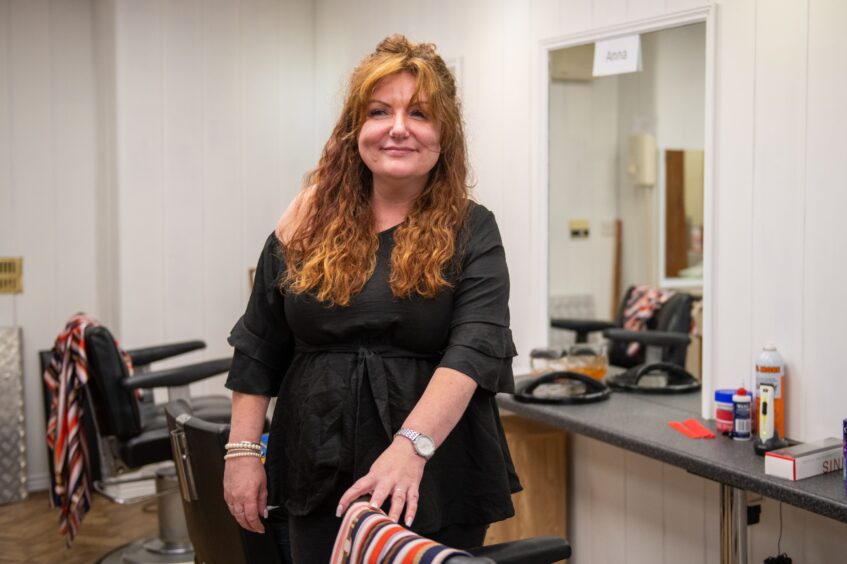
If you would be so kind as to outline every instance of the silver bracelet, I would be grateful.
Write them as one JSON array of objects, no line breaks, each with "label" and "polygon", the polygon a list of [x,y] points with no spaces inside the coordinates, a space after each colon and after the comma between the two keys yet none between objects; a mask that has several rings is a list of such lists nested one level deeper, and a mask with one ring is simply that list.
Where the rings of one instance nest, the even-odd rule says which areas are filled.
[{"label": "silver bracelet", "polygon": [[262,444],[250,441],[242,441],[238,442],[232,442],[225,444],[226,451],[239,449],[240,450],[252,450],[257,452],[261,452],[262,448]]},{"label": "silver bracelet", "polygon": [[227,460],[240,457],[251,457],[262,458],[261,453],[253,451],[238,451],[234,452],[229,452],[224,456],[224,460]]}]

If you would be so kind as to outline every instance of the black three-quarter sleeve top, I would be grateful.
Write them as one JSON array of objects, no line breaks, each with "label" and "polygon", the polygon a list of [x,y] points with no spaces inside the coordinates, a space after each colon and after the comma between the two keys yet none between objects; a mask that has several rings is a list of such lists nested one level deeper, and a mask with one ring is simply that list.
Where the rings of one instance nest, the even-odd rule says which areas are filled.
[{"label": "black three-quarter sleeve top", "polygon": [[226,387],[242,393],[278,396],[270,432],[266,464],[270,505],[282,505],[291,515],[307,515],[337,490],[341,476],[360,478],[387,447],[428,384],[437,367],[450,367],[472,378],[479,385],[462,418],[425,467],[414,529],[425,534],[453,524],[484,524],[504,519],[514,515],[510,494],[521,489],[507,446],[493,394],[513,391],[512,357],[516,354],[509,327],[509,280],[502,243],[493,213],[473,202],[457,241],[457,252],[448,277],[454,285],[431,298],[394,299],[388,284],[394,228],[380,232],[377,264],[372,277],[346,307],[328,307],[311,296],[280,292],[278,282],[286,267],[276,235],[269,236],[258,262],[253,290],[246,311],[233,329],[228,342],[236,349]]}]

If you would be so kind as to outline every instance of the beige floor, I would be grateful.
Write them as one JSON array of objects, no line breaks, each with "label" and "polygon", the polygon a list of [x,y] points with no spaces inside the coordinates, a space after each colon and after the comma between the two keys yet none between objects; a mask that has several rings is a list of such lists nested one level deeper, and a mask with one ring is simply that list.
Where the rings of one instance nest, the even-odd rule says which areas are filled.
[{"label": "beige floor", "polygon": [[58,510],[50,507],[46,491],[33,493],[23,502],[0,506],[0,563],[39,563],[86,564],[94,562],[114,548],[146,536],[154,536],[157,530],[155,504],[146,508],[140,504],[121,506],[95,494],[91,511],[87,514],[72,548],[66,549],[63,537],[58,534]]}]

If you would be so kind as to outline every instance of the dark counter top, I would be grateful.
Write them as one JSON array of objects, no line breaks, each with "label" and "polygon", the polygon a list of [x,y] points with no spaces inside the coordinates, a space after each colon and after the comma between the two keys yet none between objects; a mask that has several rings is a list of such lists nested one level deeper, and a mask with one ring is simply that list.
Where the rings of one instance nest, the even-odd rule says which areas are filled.
[{"label": "dark counter top", "polygon": [[790,481],[765,475],[763,458],[753,452],[752,441],[736,441],[716,433],[716,439],[689,439],[668,426],[668,421],[681,421],[694,417],[714,432],[714,422],[700,419],[700,394],[653,396],[637,394],[615,393],[608,401],[583,405],[555,406],[517,402],[511,395],[499,394],[497,398],[501,408],[523,416],[558,428],[577,433],[671,464],[708,479],[763,495],[847,523],[847,495],[841,471],[797,481]]}]

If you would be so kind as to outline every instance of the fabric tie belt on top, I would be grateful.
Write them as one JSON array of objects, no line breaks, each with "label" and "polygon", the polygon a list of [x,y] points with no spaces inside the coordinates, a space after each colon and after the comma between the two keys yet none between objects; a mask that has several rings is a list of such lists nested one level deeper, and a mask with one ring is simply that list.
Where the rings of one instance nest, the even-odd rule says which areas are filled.
[{"label": "fabric tie belt on top", "polygon": [[350,378],[350,387],[358,399],[355,403],[352,425],[356,439],[354,446],[354,473],[362,470],[361,466],[369,466],[370,462],[362,459],[357,451],[365,435],[366,427],[373,416],[371,405],[375,409],[380,428],[389,443],[393,438],[393,434],[389,410],[388,381],[383,358],[410,358],[437,361],[442,357],[441,353],[425,353],[406,350],[394,347],[358,345],[329,345],[315,346],[304,343],[298,340],[295,347],[295,354],[348,354],[357,356],[356,368]]}]

